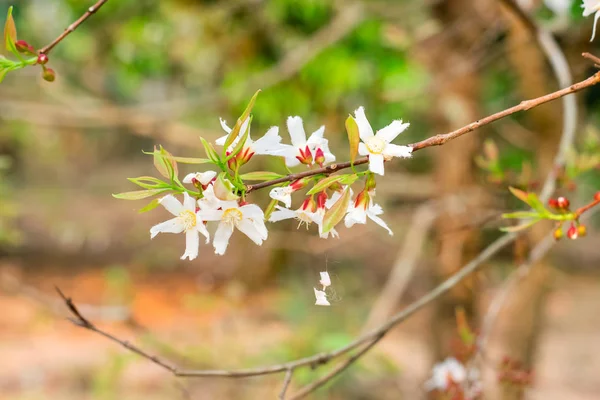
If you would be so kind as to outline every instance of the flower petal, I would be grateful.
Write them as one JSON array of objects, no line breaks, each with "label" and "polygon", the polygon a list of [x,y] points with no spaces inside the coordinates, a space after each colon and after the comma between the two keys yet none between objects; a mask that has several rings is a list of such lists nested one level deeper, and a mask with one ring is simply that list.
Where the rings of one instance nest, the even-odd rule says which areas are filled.
[{"label": "flower petal", "polygon": [[591,43],[594,40],[596,32],[597,24],[600,17],[600,10],[595,13],[593,29],[592,36],[590,40]]},{"label": "flower petal", "polygon": [[367,214],[365,210],[361,207],[353,207],[346,215],[344,220],[345,226],[349,228],[356,224],[366,224],[366,220]]},{"label": "flower petal", "polygon": [[196,177],[196,173],[189,173],[183,178],[182,183],[186,183],[188,184],[192,183],[192,179]]},{"label": "flower petal", "polygon": [[291,210],[280,206],[275,206],[278,210],[273,212],[270,217],[269,220],[271,222],[277,222],[283,220],[296,218],[296,211]]},{"label": "flower petal", "polygon": [[263,234],[264,232],[255,225],[250,219],[244,219],[237,224],[237,228],[249,238],[257,245],[262,245],[262,242],[266,239]]},{"label": "flower petal", "polygon": [[260,220],[264,220],[264,213],[260,207],[258,205],[254,204],[247,204],[239,208],[245,218],[250,218]]},{"label": "flower petal", "polygon": [[179,233],[183,232],[185,228],[180,219],[178,218],[174,218],[158,224],[154,226],[150,229],[151,237],[152,239],[159,233]]},{"label": "flower petal", "polygon": [[218,226],[213,239],[213,245],[215,249],[215,254],[222,255],[224,254],[228,245],[231,236],[233,232],[233,226],[229,224],[224,223],[220,223]]},{"label": "flower petal", "polygon": [[220,221],[222,218],[224,212],[223,210],[209,209],[200,209],[196,214],[197,219],[198,219],[202,221]]},{"label": "flower petal", "polygon": [[383,154],[369,154],[369,170],[375,173],[383,176],[384,174],[384,158]]},{"label": "flower petal", "polygon": [[389,143],[395,139],[396,137],[410,126],[410,123],[403,123],[402,120],[395,120],[387,126],[381,129],[377,132],[376,136]]},{"label": "flower petal", "polygon": [[327,141],[324,137],[325,126],[324,125],[311,134],[306,143],[310,146],[312,145],[316,147],[322,145],[323,141]]},{"label": "flower petal", "polygon": [[366,116],[364,111],[364,107],[360,106],[355,112],[355,119],[359,129],[359,134],[360,138],[364,141],[373,136],[374,135],[373,130]]},{"label": "flower petal", "polygon": [[[219,120],[223,130],[224,130],[228,133],[227,134],[231,133],[232,129],[230,128],[229,127],[224,119],[220,118],[219,119]],[[225,138],[227,136],[226,134]],[[223,143],[224,145],[224,142]]]},{"label": "flower petal", "polygon": [[327,287],[331,285],[331,280],[329,275],[327,271],[323,271],[325,272],[320,272],[320,282],[319,282],[324,288]]},{"label": "flower petal", "polygon": [[255,154],[271,154],[271,152],[280,150],[282,148],[280,144],[282,139],[278,132],[279,128],[277,126],[273,126],[267,131],[264,136],[254,142],[251,146]]},{"label": "flower petal", "polygon": [[207,229],[205,223],[204,225],[203,221],[197,220],[197,224],[196,227],[197,231],[203,235],[206,239],[206,240],[207,245],[210,241],[210,235]]},{"label": "flower petal", "polygon": [[306,134],[303,125],[302,119],[298,116],[290,116],[287,120],[287,126],[291,137],[292,145],[296,147],[300,147],[306,145]]},{"label": "flower petal", "polygon": [[394,236],[392,231],[384,221],[374,213],[369,210],[365,213],[371,220],[380,226],[387,230],[390,236]]},{"label": "flower petal", "polygon": [[186,210],[193,211],[191,212],[195,213],[196,205],[197,200],[189,195],[186,191],[182,194],[184,195],[183,208]]},{"label": "flower petal", "polygon": [[291,196],[292,190],[292,188],[288,186],[286,187],[281,187],[273,188],[269,193],[270,198],[274,199],[275,200],[283,202],[284,204],[287,208],[291,207],[292,200]]},{"label": "flower petal", "polygon": [[197,258],[199,251],[199,232],[195,229],[191,229],[186,232],[186,248],[184,253],[181,258],[182,260],[187,258],[190,260]]},{"label": "flower petal", "polygon": [[327,299],[325,291],[321,291],[316,289],[317,288],[313,288],[316,300],[315,305],[324,306],[330,306],[330,304],[328,300]]},{"label": "flower petal", "polygon": [[384,157],[385,156],[390,156],[394,157],[409,158],[412,156],[412,152],[413,150],[411,146],[403,146],[392,144],[388,144],[385,148],[383,152]]},{"label": "flower petal", "polygon": [[370,153],[365,143],[361,142],[360,142],[358,147],[358,151],[360,155],[364,156],[369,154]]},{"label": "flower petal", "polygon": [[164,208],[172,214],[178,217],[180,213],[184,211],[184,207],[183,206],[173,195],[167,195],[160,199],[159,202]]}]

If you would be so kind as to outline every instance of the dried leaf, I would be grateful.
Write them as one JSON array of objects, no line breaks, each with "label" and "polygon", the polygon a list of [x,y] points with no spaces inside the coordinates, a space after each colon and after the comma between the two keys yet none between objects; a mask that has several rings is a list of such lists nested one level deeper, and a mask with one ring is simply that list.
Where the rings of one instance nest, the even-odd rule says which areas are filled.
[{"label": "dried leaf", "polygon": [[12,52],[16,52],[15,42],[17,41],[17,32],[15,23],[12,14],[13,6],[9,7],[7,17],[4,28],[4,42],[7,50]]},{"label": "dried leaf", "polygon": [[358,126],[355,119],[351,116],[349,116],[346,121],[345,124],[349,141],[350,147],[350,160],[353,164],[355,160],[358,153],[358,150],[360,139]]},{"label": "dried leaf", "polygon": [[529,205],[529,202],[528,193],[521,190],[513,187],[509,187],[509,189],[513,195],[522,201]]}]

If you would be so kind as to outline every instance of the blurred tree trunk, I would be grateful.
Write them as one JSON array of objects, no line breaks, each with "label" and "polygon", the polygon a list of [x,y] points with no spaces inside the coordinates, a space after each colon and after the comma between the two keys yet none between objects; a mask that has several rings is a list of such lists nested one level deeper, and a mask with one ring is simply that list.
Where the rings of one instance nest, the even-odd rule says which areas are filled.
[{"label": "blurred tree trunk", "polygon": [[[504,314],[506,317],[502,324],[505,329],[502,341],[502,354],[522,362],[525,368],[532,368],[540,337],[544,305],[546,301],[551,274],[550,266],[543,261],[533,266],[529,275],[519,283],[507,302]],[[508,28],[507,44],[508,49],[508,58],[514,69],[519,81],[520,94],[526,98],[538,97],[556,88],[549,84],[552,80],[545,57],[541,52],[534,37],[518,18],[509,12],[505,12]],[[554,102],[529,111],[526,116],[526,120],[532,131],[538,133],[535,148],[538,175],[537,181],[542,183],[547,173],[553,166],[553,158],[558,146],[561,130],[561,111],[560,102]],[[550,227],[546,224],[537,224],[528,234],[527,240],[533,245],[542,239]],[[502,387],[502,399],[517,399],[525,397],[523,390],[512,387]]]},{"label": "blurred tree trunk", "polygon": [[[452,0],[440,2],[434,7],[433,12],[442,25],[441,33],[422,46],[421,56],[433,75],[444,75],[447,68],[459,66],[471,62],[471,50],[478,41],[485,29],[485,19],[480,12],[483,7],[489,9],[490,1]],[[465,73],[453,78],[449,81],[441,79],[434,102],[435,130],[439,132],[446,132],[477,120],[481,114],[480,105],[480,79],[476,73]],[[478,147],[480,134],[466,135],[458,140],[450,142],[441,151],[435,152],[435,177],[439,190],[438,195],[442,197],[463,192],[474,183],[473,157]],[[467,261],[474,256],[477,238],[475,230],[465,228],[464,218],[454,213],[440,215],[436,227],[438,254],[434,275],[441,281],[456,272]],[[464,283],[457,285],[443,300],[436,303],[436,308],[431,321],[433,335],[432,339],[435,359],[439,360],[453,353],[452,346],[457,333],[455,318],[455,310],[459,306],[465,309],[469,318],[473,319],[475,311],[474,279],[467,279]]]}]

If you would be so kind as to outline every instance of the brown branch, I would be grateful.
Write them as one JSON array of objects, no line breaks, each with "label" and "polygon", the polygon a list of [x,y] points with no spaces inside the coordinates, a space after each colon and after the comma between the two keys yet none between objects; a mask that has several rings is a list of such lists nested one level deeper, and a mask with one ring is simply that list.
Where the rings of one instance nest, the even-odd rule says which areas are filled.
[{"label": "brown branch", "polygon": [[581,54],[583,57],[595,63],[596,68],[600,68],[600,58],[591,54],[587,52],[585,52]]},{"label": "brown branch", "polygon": [[85,13],[78,19],[66,28],[62,34],[60,35],[49,44],[39,50],[38,54],[49,54],[51,50],[76,29],[107,2],[109,0],[98,0],[93,6],[89,7]]},{"label": "brown branch", "polygon": [[[546,103],[577,92],[600,83],[600,73],[597,73],[592,76],[584,80],[552,93],[533,99],[523,101],[517,105],[481,119],[449,133],[436,135],[429,138],[409,145],[413,148],[413,152],[429,147],[442,145],[472,131],[521,111],[526,111]],[[330,174],[337,171],[351,167],[350,161],[337,164],[333,164],[325,167],[299,173],[290,174],[281,178],[252,185],[247,186],[247,193],[252,191],[306,177],[322,174]],[[364,157],[356,160],[353,165],[360,165],[368,162],[368,158]]]},{"label": "brown branch", "polygon": [[286,392],[291,382],[293,373],[293,369],[288,369],[285,376],[284,381],[279,397],[280,400],[285,400],[285,398]]}]

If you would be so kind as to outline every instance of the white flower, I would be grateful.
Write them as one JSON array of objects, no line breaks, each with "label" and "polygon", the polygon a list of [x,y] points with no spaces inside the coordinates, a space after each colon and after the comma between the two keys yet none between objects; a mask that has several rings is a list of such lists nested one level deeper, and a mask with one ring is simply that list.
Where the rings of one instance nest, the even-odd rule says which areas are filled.
[{"label": "white flower", "polygon": [[209,242],[209,234],[201,218],[196,215],[196,201],[186,192],[184,192],[184,201],[182,205],[173,195],[167,195],[158,201],[172,214],[176,217],[169,220],[153,226],[150,230],[152,239],[159,233],[180,233],[185,232],[186,236],[186,249],[181,259],[189,258],[189,260],[193,260],[198,256],[199,248],[199,233],[202,233]]},{"label": "white flower", "polygon": [[310,207],[305,207],[304,203],[299,209],[295,210],[288,209],[277,205],[275,210],[271,215],[269,219],[270,222],[276,222],[288,219],[295,219],[299,221],[298,228],[303,225],[306,225],[307,229],[311,223],[316,223],[317,221],[316,214],[313,210],[312,212]]},{"label": "white flower", "polygon": [[307,141],[302,119],[298,116],[290,116],[287,120],[287,126],[290,134],[292,145],[281,145],[279,150],[270,154],[284,156],[287,167],[297,166],[301,163],[309,166],[316,162],[322,164],[333,162],[336,158],[330,151],[328,145],[328,140],[324,138],[325,127],[321,126],[317,131],[313,132]]},{"label": "white flower", "polygon": [[200,199],[198,201],[199,208],[202,210],[215,210],[221,208],[223,201],[217,198],[214,192],[214,184],[209,184],[203,191],[203,197]]},{"label": "white flower", "polygon": [[327,298],[325,291],[321,291],[315,288],[313,288],[316,299],[315,305],[324,306],[330,306],[330,304]]},{"label": "white flower", "polygon": [[187,184],[193,183],[193,179],[196,179],[201,185],[205,186],[209,184],[217,175],[218,174],[214,171],[208,171],[204,172],[200,172],[192,173],[186,175],[182,181],[184,183],[189,183]]},{"label": "white flower", "polygon": [[216,210],[212,209],[202,209],[197,213],[198,217],[206,221],[220,221],[213,239],[213,244],[216,254],[223,255],[228,245],[231,236],[235,228],[239,230],[258,245],[262,245],[262,242],[267,239],[268,233],[264,221],[264,213],[257,205],[249,204],[241,206],[235,201],[220,201],[221,209]]},{"label": "white flower", "polygon": [[290,185],[285,187],[277,187],[272,189],[269,193],[270,198],[279,201],[283,202],[287,208],[291,207],[292,200],[291,196],[294,190]]},{"label": "white flower", "polygon": [[327,271],[323,271],[325,272],[320,272],[320,281],[319,283],[323,286],[323,290],[325,290],[325,288],[331,285],[331,280],[329,275]]},{"label": "white flower", "polygon": [[[243,148],[239,154],[244,160],[246,163],[255,154],[263,155],[270,154],[274,151],[281,149],[280,143],[282,139],[279,135],[278,131],[278,127],[274,126],[269,129],[264,136],[254,142],[249,134]],[[241,126],[239,134],[226,151],[231,151],[235,147],[246,131],[246,129],[250,129],[248,125],[249,121],[248,117]],[[223,146],[232,130],[223,119],[219,119],[222,127],[228,134],[216,140],[215,144]]]},{"label": "white flower", "polygon": [[593,31],[592,36],[590,42],[594,40],[596,32],[596,28],[598,20],[600,17],[600,0],[583,0],[582,8],[584,8],[583,15],[585,17],[589,16],[593,13],[595,13],[594,20]]},{"label": "white flower", "polygon": [[355,203],[350,206],[348,212],[345,217],[345,226],[349,228],[356,224],[366,224],[367,220],[367,217],[380,226],[387,230],[390,235],[393,235],[393,233],[386,223],[378,216],[384,213],[382,209],[378,204],[374,204],[372,199],[369,199],[369,205],[361,204],[358,198]]},{"label": "white flower", "polygon": [[447,388],[450,381],[460,385],[467,379],[467,372],[464,366],[454,358],[450,357],[444,361],[435,365],[432,371],[432,376],[425,384],[425,388],[429,391],[436,390],[445,391]]},{"label": "white flower", "polygon": [[326,210],[325,207],[319,207],[315,213],[314,218],[314,222],[318,225],[319,235],[321,238],[326,239],[331,235],[334,238],[339,237],[339,234],[334,227],[324,234],[323,230],[324,218]]},{"label": "white flower", "polygon": [[359,145],[359,155],[369,155],[369,168],[372,172],[380,175],[384,175],[384,160],[388,160],[394,157],[400,157],[407,158],[411,157],[412,151],[412,147],[408,146],[401,146],[390,143],[411,124],[404,123],[400,120],[396,120],[387,126],[381,129],[374,134],[371,126],[366,117],[363,107],[359,107],[355,112],[355,119],[358,126],[360,138],[362,141]]}]

